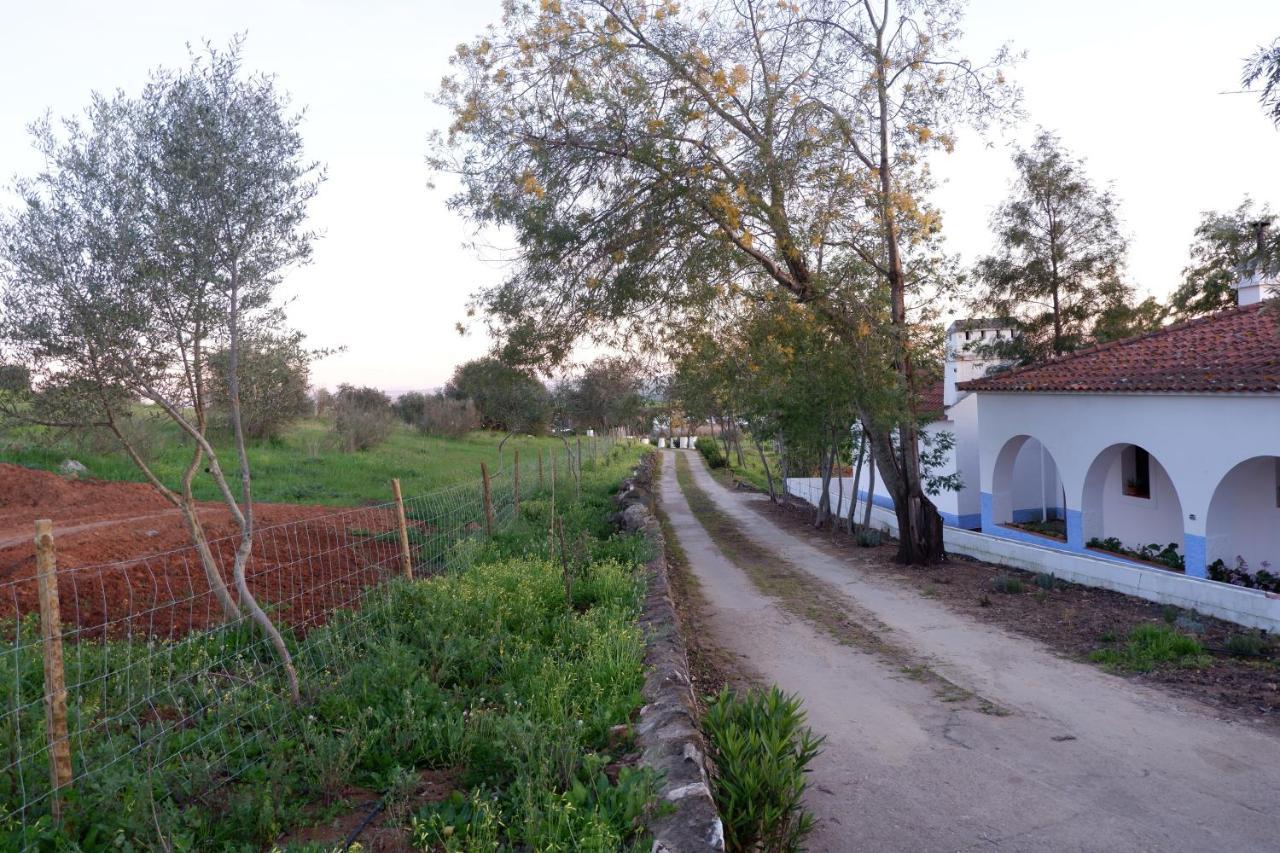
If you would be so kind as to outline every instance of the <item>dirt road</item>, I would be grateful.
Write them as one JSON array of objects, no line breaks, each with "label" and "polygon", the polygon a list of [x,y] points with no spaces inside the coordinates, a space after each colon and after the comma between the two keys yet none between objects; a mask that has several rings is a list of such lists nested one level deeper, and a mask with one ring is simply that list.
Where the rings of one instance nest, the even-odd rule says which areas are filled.
[{"label": "dirt road", "polygon": [[[1215,718],[1211,710],[1056,656],[1035,642],[975,622],[915,593],[858,573],[856,568],[772,524],[749,506],[754,496],[727,491],[710,477],[697,453],[669,450],[663,454],[660,500],[710,607],[707,619],[715,643],[737,656],[745,673],[803,696],[812,727],[829,739],[816,765],[808,803],[820,820],[809,846],[814,850],[905,851],[1273,851],[1280,848],[1280,814],[1274,804],[1280,785],[1280,739],[1265,732]],[[690,505],[671,468],[677,452],[687,458],[695,486],[751,545],[794,566],[824,601],[883,644],[842,641],[826,626],[762,593],[758,578],[720,549]],[[922,665],[903,667],[903,653]]]}]

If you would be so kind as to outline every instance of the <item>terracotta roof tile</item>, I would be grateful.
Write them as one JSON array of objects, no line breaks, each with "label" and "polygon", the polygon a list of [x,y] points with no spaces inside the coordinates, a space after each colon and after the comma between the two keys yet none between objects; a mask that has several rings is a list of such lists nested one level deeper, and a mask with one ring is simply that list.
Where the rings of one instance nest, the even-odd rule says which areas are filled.
[{"label": "terracotta roof tile", "polygon": [[1177,324],[1144,335],[1087,348],[1050,361],[1035,364],[961,384],[959,389],[973,391],[1016,392],[1143,393],[1184,392],[1280,393],[1280,326],[1277,321],[1280,305],[1273,301],[1228,310]]}]

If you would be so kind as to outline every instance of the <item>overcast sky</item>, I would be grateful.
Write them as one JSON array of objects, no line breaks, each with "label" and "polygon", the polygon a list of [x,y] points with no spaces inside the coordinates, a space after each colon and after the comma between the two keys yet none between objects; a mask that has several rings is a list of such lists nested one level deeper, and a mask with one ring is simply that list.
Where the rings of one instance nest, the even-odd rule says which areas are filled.
[{"label": "overcast sky", "polygon": [[[325,232],[312,265],[289,275],[290,317],[314,345],[348,347],[315,367],[316,383],[331,386],[347,381],[398,390],[439,386],[459,362],[483,352],[488,344],[477,332],[463,339],[454,330],[472,290],[499,277],[501,271],[463,247],[469,229],[444,207],[448,183],[430,191],[424,157],[427,132],[447,121],[426,96],[445,73],[451,49],[499,18],[501,0],[362,0],[222,0],[197,3],[154,0],[0,0],[0,178],[37,169],[25,127],[48,109],[58,116],[80,111],[93,89],[138,92],[151,68],[184,64],[187,41],[225,42],[236,32],[247,31],[246,65],[273,73],[309,112],[304,129],[310,155],[328,164],[329,178],[313,208],[314,224]],[[974,57],[1006,41],[1029,54],[1013,75],[1025,89],[1028,123],[1005,137],[962,136],[957,153],[938,164],[948,246],[969,261],[990,248],[987,217],[1009,188],[1009,144],[1028,141],[1038,125],[1058,132],[1099,183],[1114,182],[1131,242],[1129,277],[1141,292],[1164,297],[1176,285],[1200,211],[1233,207],[1247,194],[1280,206],[1280,133],[1268,123],[1253,94],[1219,94],[1238,90],[1243,57],[1280,34],[1280,3],[1275,0],[1073,0],[973,0],[965,30]]]}]

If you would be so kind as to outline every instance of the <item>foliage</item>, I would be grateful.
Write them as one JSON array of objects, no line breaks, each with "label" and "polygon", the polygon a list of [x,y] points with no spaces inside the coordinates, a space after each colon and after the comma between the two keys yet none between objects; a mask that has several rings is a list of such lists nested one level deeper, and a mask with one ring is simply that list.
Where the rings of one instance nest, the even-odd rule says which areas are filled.
[{"label": "foliage", "polygon": [[1271,573],[1272,564],[1268,561],[1262,561],[1259,568],[1255,572],[1242,557],[1237,555],[1234,566],[1228,566],[1222,558],[1216,560],[1207,567],[1208,577],[1213,580],[1266,591],[1280,593],[1280,574]]},{"label": "foliage", "polygon": [[1162,327],[1169,313],[1169,308],[1153,297],[1148,297],[1139,303],[1131,303],[1127,301],[1116,301],[1106,306],[1096,317],[1093,328],[1093,342],[1099,344],[1131,337],[1156,331]]},{"label": "foliage", "polygon": [[1267,656],[1272,648],[1272,643],[1265,635],[1257,632],[1250,631],[1242,633],[1235,633],[1228,636],[1224,644],[1226,651],[1233,656],[1254,658]]},{"label": "foliage", "polygon": [[599,357],[576,374],[562,383],[557,392],[559,414],[569,422],[575,431],[582,432],[589,428],[605,431],[618,427],[625,427],[636,432],[647,432],[652,424],[646,423],[647,409],[642,391],[643,380],[639,364],[634,359],[617,356]]},{"label": "foliage", "polygon": [[706,461],[709,468],[715,469],[725,467],[728,462],[719,444],[714,437],[703,436],[696,439],[694,448],[701,453]]},{"label": "foliage", "polygon": [[470,361],[458,366],[443,392],[451,399],[472,401],[479,415],[482,428],[539,435],[547,430],[551,414],[551,399],[546,387],[534,376],[506,364],[499,359],[488,357]]},{"label": "foliage", "polygon": [[1136,548],[1129,548],[1117,537],[1108,537],[1104,539],[1093,537],[1085,544],[1089,547],[1145,561],[1159,563],[1175,570],[1185,570],[1185,556],[1178,553],[1178,543],[1169,543],[1163,547],[1156,543],[1142,545]]},{"label": "foliage", "polygon": [[1025,591],[1025,586],[1019,578],[1004,574],[1001,574],[992,579],[990,586],[994,592],[1005,594],[1020,594]]},{"label": "foliage", "polygon": [[[1190,250],[1190,262],[1183,272],[1183,281],[1170,297],[1170,309],[1180,319],[1200,316],[1234,306],[1237,300],[1233,285],[1247,269],[1249,261],[1259,261],[1257,223],[1273,219],[1273,213],[1267,204],[1259,206],[1247,196],[1233,211],[1204,211],[1194,233],[1195,238]],[[1280,236],[1274,236],[1264,247],[1264,257],[1273,256],[1280,260]]]},{"label": "foliage", "polygon": [[[291,423],[311,413],[313,405],[308,394],[312,354],[301,345],[304,337],[300,332],[277,334],[268,332],[245,340],[238,359],[241,417],[245,438],[250,441],[277,439]],[[229,399],[226,391],[230,386],[228,350],[224,348],[209,353],[209,370],[211,381],[210,403],[215,419],[225,431],[231,432]]]},{"label": "foliage", "polygon": [[1264,110],[1280,128],[1280,37],[1268,47],[1262,47],[1247,61],[1242,78],[1243,85],[1247,88],[1251,88],[1256,84],[1260,86],[1259,98]]},{"label": "foliage", "polygon": [[358,387],[343,383],[334,398],[334,429],[345,452],[366,451],[380,444],[390,436],[395,426],[390,399],[382,390],[366,386]]},{"label": "foliage", "polygon": [[[1018,96],[1000,70],[1010,57],[1003,49],[985,66],[958,53],[960,2],[934,0],[888,5],[846,3],[714,4],[690,11],[677,3],[563,1],[509,6],[500,26],[456,50],[454,75],[444,80],[438,99],[455,121],[433,144],[433,164],[461,176],[461,189],[450,202],[478,223],[512,234],[514,262],[506,279],[475,297],[508,360],[544,367],[562,362],[578,340],[659,344],[672,326],[739,286],[800,304],[848,348],[873,354],[864,365],[877,393],[858,402],[887,485],[899,506],[918,508],[901,518],[900,557],[910,562],[941,559],[941,520],[919,483],[914,395],[921,386],[911,337],[958,279],[940,247],[940,215],[928,204],[930,152],[951,150],[959,123],[981,125],[1007,114]],[[888,442],[898,432],[902,451],[896,458]]]},{"label": "foliage", "polygon": [[1187,667],[1204,667],[1211,661],[1198,641],[1191,636],[1181,633],[1166,625],[1145,623],[1132,628],[1120,647],[1097,649],[1090,654],[1090,660],[1112,669],[1134,672],[1148,672],[1164,664]]},{"label": "foliage", "polygon": [[1098,190],[1086,176],[1083,162],[1073,158],[1055,135],[1042,131],[1029,149],[1018,149],[1013,160],[1018,173],[1009,199],[996,210],[990,222],[1000,244],[997,253],[979,260],[975,273],[986,289],[974,306],[1018,320],[1019,334],[1011,339],[999,339],[988,346],[995,354],[1028,363],[1079,348],[1090,340],[1092,322],[1104,309],[1126,303],[1129,289],[1119,280],[1127,247],[1116,211],[1117,201],[1109,190]]},{"label": "foliage", "polygon": [[[611,494],[635,457],[621,452],[585,471],[582,502],[557,500],[567,539],[583,543],[583,579],[570,602],[564,598],[560,568],[547,546],[547,503],[513,521],[479,551],[469,569],[411,583],[396,579],[366,598],[359,612],[338,611],[303,637],[289,637],[297,658],[326,677],[310,687],[302,708],[284,701],[282,677],[248,629],[229,625],[166,644],[164,655],[139,642],[82,640],[67,660],[70,682],[96,685],[88,693],[72,690],[70,718],[78,771],[92,769],[66,801],[65,835],[50,829],[47,814],[34,821],[29,836],[13,825],[0,826],[0,847],[17,850],[37,841],[51,849],[150,849],[268,849],[289,828],[317,823],[355,804],[343,803],[343,792],[357,785],[403,801],[406,780],[422,769],[454,768],[458,793],[437,806],[399,803],[418,840],[444,844],[455,834],[473,849],[622,850],[636,844],[657,781],[647,772],[628,769],[609,779],[609,729],[628,720],[641,702],[644,641],[636,623],[645,585],[636,563],[646,555],[638,537],[614,535],[608,523]],[[0,727],[0,750],[32,757],[20,770],[26,786],[0,785],[0,810],[7,813],[21,797],[33,799],[46,783],[41,706],[36,702],[19,724]],[[0,682],[0,707],[12,708],[14,683],[40,684],[42,667],[36,622],[27,620],[13,678]],[[227,661],[252,673],[211,704],[206,692],[227,680]],[[99,720],[138,714],[140,732],[120,732]],[[131,749],[135,735],[157,737],[151,749]],[[135,710],[152,707],[145,697],[164,697],[154,716]],[[130,677],[98,678],[108,671]]]},{"label": "foliage", "polygon": [[804,725],[805,717],[799,697],[787,695],[774,686],[767,691],[753,690],[742,696],[726,688],[707,708],[702,720],[714,769],[713,794],[723,822],[726,850],[735,853],[758,850],[773,853],[801,850],[804,838],[813,829],[813,816],[804,809],[803,800],[808,766],[819,753],[824,739],[816,736]]}]

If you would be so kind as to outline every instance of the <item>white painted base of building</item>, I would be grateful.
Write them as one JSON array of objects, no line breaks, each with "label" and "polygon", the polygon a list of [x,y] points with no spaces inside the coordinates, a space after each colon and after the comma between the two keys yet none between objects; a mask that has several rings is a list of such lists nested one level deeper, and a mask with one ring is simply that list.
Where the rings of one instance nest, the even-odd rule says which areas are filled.
[{"label": "white painted base of building", "polygon": [[[1248,627],[1280,632],[1280,595],[1181,574],[1126,561],[1091,556],[949,526],[944,529],[944,542],[948,552],[996,564],[1043,574],[1051,574],[1062,580],[1087,586],[1111,590],[1153,602],[1181,607]],[[821,488],[820,478],[791,478],[787,480],[787,492],[816,505]],[[889,509],[873,504],[872,525],[893,535],[897,533],[896,515]],[[851,498],[846,480],[846,502]],[[847,515],[847,504],[839,514]],[[854,509],[861,516],[862,506]],[[832,504],[837,501],[832,489]]]}]

